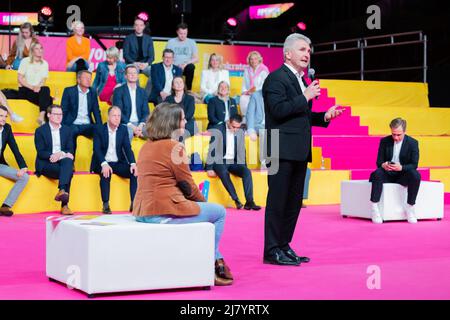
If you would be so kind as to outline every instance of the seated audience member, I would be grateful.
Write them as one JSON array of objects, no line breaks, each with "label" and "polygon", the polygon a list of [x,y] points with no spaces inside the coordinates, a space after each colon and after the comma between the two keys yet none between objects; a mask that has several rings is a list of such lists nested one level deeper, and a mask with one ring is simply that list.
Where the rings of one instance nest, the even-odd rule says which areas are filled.
[{"label": "seated audience member", "polygon": [[65,215],[69,215],[73,214],[68,206],[71,182],[73,175],[73,166],[74,156],[72,131],[70,127],[62,125],[63,111],[59,105],[51,105],[48,109],[47,115],[49,122],[36,129],[34,138],[37,155],[35,166],[37,176],[43,175],[49,178],[59,180],[58,187],[59,190],[54,199],[61,202],[61,214]]},{"label": "seated audience member", "polygon": [[[137,165],[139,169],[138,182],[138,187],[133,206],[133,214],[138,222],[162,224],[181,224],[203,222],[213,223],[215,227],[215,285],[232,285],[233,277],[219,250],[219,244],[224,226],[226,210],[220,205],[206,202],[193,179],[188,164],[188,158],[183,145],[178,142],[177,138],[173,139],[175,131],[182,136],[185,124],[185,119],[183,110],[180,105],[164,103],[157,106],[150,116],[147,126],[149,140],[143,146],[139,154]],[[178,156],[180,161],[176,164],[173,160],[174,155]]]},{"label": "seated audience member", "polygon": [[242,92],[239,100],[240,110],[244,118],[244,122],[246,122],[247,113],[247,109],[249,102],[251,96],[256,92],[261,91],[264,81],[269,74],[269,70],[263,63],[263,59],[259,52],[253,51],[248,54],[247,60],[248,66],[244,69],[244,73],[242,85]]},{"label": "seated audience member", "polygon": [[221,130],[225,135],[226,127],[226,122],[228,122],[230,117],[238,113],[236,101],[229,96],[229,84],[224,81],[219,83],[217,92],[218,92],[217,96],[210,99],[207,106],[208,120],[208,125],[207,129],[216,129]]},{"label": "seated audience member", "polygon": [[229,71],[223,68],[223,57],[214,53],[210,55],[208,65],[208,69],[202,71],[201,78],[201,95],[205,103],[208,103],[210,99],[217,95],[217,89],[220,82],[224,81],[230,85]]},{"label": "seated audience member", "polygon": [[[250,101],[248,105],[247,116],[247,129],[249,136],[252,141],[256,141],[258,136],[261,132],[262,134],[265,127],[265,119],[264,102],[261,89],[250,96]],[[264,139],[260,139],[261,143]]]},{"label": "seated audience member", "polygon": [[139,71],[135,65],[128,65],[125,70],[126,84],[119,87],[114,90],[113,99],[113,105],[118,106],[121,110],[121,124],[128,126],[130,141],[134,136],[144,138],[144,129],[147,118],[149,114],[148,97],[145,91],[138,84],[138,79]]},{"label": "seated audience member", "polygon": [[[6,107],[0,105],[0,176],[16,182],[0,208],[0,216],[5,216],[9,217],[13,215],[12,207],[16,202],[19,196],[24,189],[29,179],[29,175],[27,173],[27,165],[19,150],[10,125],[6,123],[6,120],[8,112]],[[11,167],[6,163],[4,154],[7,144],[12,152],[20,169],[18,170]]]},{"label": "seated audience member", "polygon": [[370,202],[372,202],[372,222],[378,224],[383,222],[379,209],[378,204],[380,200],[383,188],[383,183],[397,183],[407,187],[408,191],[407,201],[405,209],[407,214],[407,219],[409,223],[417,223],[415,208],[415,204],[420,185],[421,175],[417,170],[419,159],[419,148],[417,140],[405,134],[407,122],[401,118],[396,118],[390,122],[391,135],[381,139],[378,151],[377,164],[378,169],[371,174],[370,179],[372,186]]},{"label": "seated audience member", "polygon": [[72,26],[73,36],[68,38],[66,44],[66,63],[67,71],[71,71],[76,72],[89,69],[89,60],[91,47],[90,46],[90,40],[84,36],[85,27],[82,21],[73,21]]},{"label": "seated audience member", "polygon": [[110,105],[112,104],[112,97],[114,89],[122,84],[126,83],[125,74],[125,70],[126,64],[119,60],[119,50],[115,47],[111,47],[106,50],[106,61],[100,62],[98,65],[94,82],[92,86],[101,101],[106,102]]},{"label": "seated audience member", "polygon": [[246,165],[245,154],[245,132],[241,129],[242,115],[236,114],[231,116],[227,124],[227,128],[224,136],[220,130],[213,133],[215,139],[211,140],[206,167],[208,176],[213,177],[219,176],[222,183],[234,202],[237,209],[241,209],[243,206],[238,197],[235,189],[230,177],[230,173],[238,176],[242,178],[246,202],[244,206],[244,210],[259,210],[262,208],[254,203],[253,196],[253,185],[251,172]]},{"label": "seated audience member", "polygon": [[152,37],[144,32],[146,27],[145,22],[140,18],[136,16],[134,23],[134,32],[126,37],[124,41],[123,54],[126,64],[134,64],[137,68],[139,72],[145,74],[148,78],[145,90],[148,96],[150,95],[152,83],[151,80],[151,66],[154,60],[154,46]]},{"label": "seated audience member", "polygon": [[171,94],[172,80],[176,77],[182,76],[182,71],[180,67],[174,65],[173,62],[174,56],[174,52],[170,49],[165,49],[163,52],[163,62],[152,65],[151,75],[152,81],[152,91],[150,96],[149,101],[155,104],[155,106],[165,100]]},{"label": "seated audience member", "polygon": [[49,67],[47,62],[43,58],[43,46],[39,43],[32,43],[30,50],[30,56],[22,59],[18,71],[18,80],[19,86],[18,95],[19,99],[25,99],[39,106],[40,114],[37,121],[41,125],[45,123],[45,116],[47,108],[54,102],[50,94],[50,89],[45,84],[49,74]]},{"label": "seated audience member", "polygon": [[130,211],[132,211],[133,201],[137,187],[137,170],[134,156],[129,139],[127,129],[120,125],[121,119],[121,109],[115,106],[111,106],[108,111],[108,119],[107,123],[96,127],[93,146],[94,150],[91,165],[91,171],[100,175],[100,184],[103,207],[102,212],[105,214],[111,214],[111,210],[109,205],[110,191],[110,183],[112,175],[116,174],[121,177],[126,178],[130,180],[130,194],[131,202]]},{"label": "seated audience member", "polygon": [[86,70],[77,72],[77,85],[70,87],[64,89],[61,104],[64,116],[61,124],[68,126],[72,129],[74,142],[74,152],[76,152],[77,142],[77,137],[81,135],[89,138],[93,137],[95,125],[102,124],[97,96],[96,92],[90,87],[92,76],[91,72]]},{"label": "seated audience member", "polygon": [[185,115],[186,121],[185,129],[189,134],[190,136],[194,136],[198,131],[195,120],[194,116],[195,110],[195,102],[194,98],[190,95],[186,93],[185,83],[181,76],[178,76],[173,79],[172,84],[172,88],[171,95],[166,98],[165,102],[173,104],[175,103],[181,105],[183,109]]},{"label": "seated audience member", "polygon": [[32,24],[27,21],[20,26],[20,30],[18,35],[13,45],[6,61],[5,69],[10,70],[18,70],[21,60],[29,56],[31,45],[39,41],[34,31]]},{"label": "seated audience member", "polygon": [[198,55],[198,49],[195,41],[187,37],[188,33],[188,25],[184,23],[180,23],[176,29],[177,37],[168,40],[166,48],[173,50],[175,54],[174,59],[174,64],[181,68],[183,71],[183,76],[185,76],[186,82],[186,86],[188,91],[192,91],[192,86],[195,70],[195,63],[199,62]]},{"label": "seated audience member", "polygon": [[6,96],[4,95],[2,91],[0,91],[0,105],[4,106],[7,110],[7,111],[10,116],[12,121],[15,122],[19,122],[23,121],[23,117],[20,116],[12,110],[8,103]]}]

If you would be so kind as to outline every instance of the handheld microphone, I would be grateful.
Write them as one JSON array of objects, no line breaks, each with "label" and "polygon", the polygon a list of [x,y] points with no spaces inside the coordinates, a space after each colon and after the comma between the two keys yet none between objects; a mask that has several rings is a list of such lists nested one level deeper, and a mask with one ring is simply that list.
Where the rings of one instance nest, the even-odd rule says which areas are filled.
[{"label": "handheld microphone", "polygon": [[[309,68],[308,71],[308,76],[311,80],[312,81],[316,80],[315,79],[315,69],[311,68]],[[315,98],[316,100],[319,99],[319,96],[316,96]]]}]

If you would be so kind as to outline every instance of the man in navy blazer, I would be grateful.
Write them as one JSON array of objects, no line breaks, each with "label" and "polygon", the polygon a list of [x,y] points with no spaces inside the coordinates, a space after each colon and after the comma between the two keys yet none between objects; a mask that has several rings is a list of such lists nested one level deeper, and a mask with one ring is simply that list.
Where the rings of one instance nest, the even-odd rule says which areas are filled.
[{"label": "man in navy blazer", "polygon": [[407,122],[401,118],[396,118],[390,122],[391,135],[387,136],[380,140],[377,161],[377,169],[371,174],[370,179],[372,183],[371,197],[372,207],[372,221],[379,224],[383,222],[379,209],[378,204],[380,200],[384,183],[398,183],[408,188],[408,192],[406,209],[408,223],[417,223],[417,219],[415,215],[415,204],[420,185],[421,175],[417,170],[419,159],[419,149],[417,140],[405,134]]},{"label": "man in navy blazer", "polygon": [[121,123],[129,128],[128,129],[130,140],[135,136],[140,137],[144,137],[145,130],[144,129],[147,118],[149,114],[148,97],[146,93],[138,84],[138,69],[133,65],[127,65],[125,72],[125,77],[127,82],[114,90],[113,97],[113,105],[119,107],[122,113],[121,118]]},{"label": "man in navy blazer", "polygon": [[150,96],[149,101],[154,103],[156,105],[164,101],[167,97],[171,95],[172,87],[172,79],[178,76],[182,76],[182,72],[183,72],[181,68],[173,64],[174,58],[174,51],[170,49],[164,49],[162,58],[163,62],[152,65],[151,73],[152,83],[152,90]]},{"label": "man in navy blazer", "polygon": [[91,171],[100,174],[100,181],[101,193],[103,204],[103,213],[110,214],[111,210],[109,205],[110,189],[110,183],[112,174],[116,174],[124,178],[130,179],[130,195],[131,201],[130,212],[132,209],[132,205],[137,188],[137,170],[135,158],[131,147],[126,128],[120,125],[121,119],[121,109],[115,106],[111,106],[108,111],[108,121],[103,125],[97,127],[94,136],[94,151],[91,164]]},{"label": "man in navy blazer", "polygon": [[[10,125],[6,123],[6,121],[8,110],[5,106],[0,105],[0,177],[3,177],[9,180],[15,181],[14,187],[11,190],[0,208],[0,216],[5,216],[9,217],[13,215],[12,207],[25,187],[29,179],[27,172],[27,165],[19,150]],[[5,160],[4,153],[8,144],[13,154],[20,169],[17,170],[9,166]]]},{"label": "man in navy blazer", "polygon": [[65,88],[63,94],[61,104],[64,116],[61,124],[71,127],[73,132],[74,144],[74,152],[76,152],[76,141],[78,136],[81,135],[90,138],[94,137],[93,136],[95,125],[102,123],[99,107],[97,93],[90,87],[92,76],[91,72],[84,70],[77,73],[77,85],[75,86]]},{"label": "man in navy blazer", "polygon": [[134,64],[140,72],[145,74],[148,78],[146,88],[147,96],[151,93],[151,65],[154,60],[154,47],[152,38],[150,35],[143,33],[146,27],[145,22],[140,18],[136,16],[134,23],[134,32],[126,37],[124,41],[123,52],[124,59],[127,64]]},{"label": "man in navy blazer", "polygon": [[49,122],[36,129],[34,138],[37,155],[35,164],[37,176],[43,175],[49,178],[59,180],[58,188],[59,190],[54,200],[61,202],[61,214],[65,215],[69,215],[73,214],[68,205],[71,182],[73,175],[73,170],[74,152],[72,128],[62,124],[63,113],[62,108],[58,105],[51,105],[48,109],[47,114]]}]

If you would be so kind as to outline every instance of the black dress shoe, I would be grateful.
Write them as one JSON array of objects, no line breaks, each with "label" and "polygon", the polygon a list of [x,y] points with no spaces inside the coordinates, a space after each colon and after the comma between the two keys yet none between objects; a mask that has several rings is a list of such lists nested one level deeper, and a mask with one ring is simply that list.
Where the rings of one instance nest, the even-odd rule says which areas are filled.
[{"label": "black dress shoe", "polygon": [[288,257],[282,250],[278,249],[276,249],[273,253],[269,255],[265,255],[264,258],[263,263],[267,264],[284,265],[296,266],[300,266],[300,262],[299,262]]},{"label": "black dress shoe", "polygon": [[307,257],[302,257],[297,255],[293,249],[289,248],[288,250],[283,250],[284,254],[288,257],[300,263],[307,263],[311,260]]},{"label": "black dress shoe", "polygon": [[261,208],[261,207],[257,205],[252,201],[251,202],[247,202],[244,207],[245,210],[260,210]]},{"label": "black dress shoe", "polygon": [[102,213],[105,214],[110,214],[112,213],[110,208],[109,203],[105,203],[103,206]]},{"label": "black dress shoe", "polygon": [[243,204],[238,200],[234,200],[236,207],[236,209],[240,210],[243,206]]}]

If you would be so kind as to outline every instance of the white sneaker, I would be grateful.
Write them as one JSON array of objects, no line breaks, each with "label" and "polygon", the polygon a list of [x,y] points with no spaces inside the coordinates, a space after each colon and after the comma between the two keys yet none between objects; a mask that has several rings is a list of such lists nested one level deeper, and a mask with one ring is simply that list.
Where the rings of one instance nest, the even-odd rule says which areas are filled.
[{"label": "white sneaker", "polygon": [[381,224],[383,223],[383,219],[382,218],[379,210],[378,203],[372,203],[372,211],[371,209],[372,222],[376,224]]},{"label": "white sneaker", "polygon": [[12,113],[11,116],[11,120],[14,122],[19,123],[17,122],[21,122],[25,119],[24,118],[15,113]]},{"label": "white sneaker", "polygon": [[415,207],[410,205],[407,205],[406,207],[407,219],[409,223],[417,223],[417,219],[415,213]]}]

